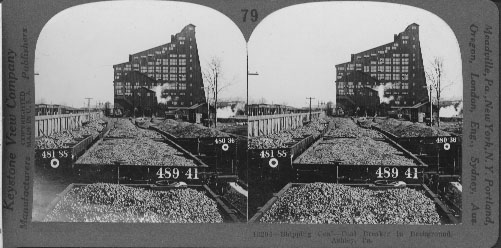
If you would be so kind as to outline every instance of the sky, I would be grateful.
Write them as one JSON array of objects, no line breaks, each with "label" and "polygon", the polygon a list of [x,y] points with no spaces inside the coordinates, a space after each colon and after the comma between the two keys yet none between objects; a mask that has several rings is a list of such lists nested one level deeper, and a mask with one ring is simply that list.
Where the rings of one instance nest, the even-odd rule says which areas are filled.
[{"label": "sky", "polygon": [[35,55],[35,72],[39,74],[35,78],[35,98],[37,103],[63,104],[76,107],[86,106],[87,102],[84,98],[91,97],[91,105],[101,102],[109,101],[113,103],[113,69],[112,65],[128,61],[128,55],[170,42],[170,36],[179,32],[189,23],[196,25],[196,36],[201,66],[203,71],[213,57],[220,58],[223,74],[217,82],[230,85],[219,94],[218,98],[239,98],[245,101],[246,93],[246,47],[245,39],[236,25],[224,15],[208,7],[186,3],[153,1],[147,2],[125,1],[110,1],[80,5],[64,10],[53,17],[44,27],[38,40]]},{"label": "sky", "polygon": [[[245,41],[239,29],[229,18],[210,8],[189,3],[150,1],[112,1],[80,5],[60,12],[45,25],[38,40],[35,57],[35,88],[36,102],[62,104],[78,107],[86,105],[84,98],[92,97],[92,103],[113,101],[113,65],[127,61],[130,54],[168,43],[171,35],[177,33],[190,22],[196,26],[196,35],[202,69],[203,71],[213,56],[221,59],[223,75],[218,81],[231,85],[219,94],[219,99],[246,99],[246,58]],[[418,23],[420,27],[420,38],[425,68],[429,66],[435,57],[440,57],[444,60],[445,82],[451,84],[443,94],[443,99],[451,100],[462,99],[462,80],[459,47],[451,29],[443,20],[430,12],[418,8],[397,4],[370,2],[320,2],[296,5],[279,10],[264,18],[253,32],[248,44],[249,50],[249,71],[260,75],[249,76],[249,97],[251,102],[262,101],[301,107],[309,105],[308,97],[314,97],[313,103],[335,101],[335,65],[349,61],[352,54],[392,42],[394,34],[401,33],[410,23]]]},{"label": "sky", "polygon": [[443,58],[445,75],[443,82],[452,84],[442,93],[443,99],[462,99],[462,75],[459,45],[450,27],[441,19],[430,12],[414,7],[396,4],[369,2],[322,2],[296,5],[279,10],[264,18],[253,32],[249,41],[249,72],[258,72],[258,76],[249,76],[249,97],[255,99],[265,99],[266,103],[285,104],[297,107],[306,107],[309,103],[308,97],[313,97],[312,103],[335,101],[335,65],[350,61],[350,55],[393,42],[393,35],[402,32],[409,24],[416,23],[420,25],[420,39],[424,65],[427,69],[436,56]]}]

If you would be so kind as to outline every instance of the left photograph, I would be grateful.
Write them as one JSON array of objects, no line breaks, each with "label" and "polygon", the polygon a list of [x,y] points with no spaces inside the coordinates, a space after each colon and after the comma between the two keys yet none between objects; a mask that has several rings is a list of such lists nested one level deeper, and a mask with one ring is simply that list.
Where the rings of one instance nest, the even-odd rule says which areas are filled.
[{"label": "left photograph", "polygon": [[86,4],[64,10],[53,17],[44,27],[38,39],[35,54],[35,134],[36,138],[32,222],[131,222],[154,223],[231,223],[247,221],[247,119],[245,115],[246,79],[246,43],[238,27],[228,18],[215,10],[195,4],[170,2],[151,2],[145,3],[121,1]]}]

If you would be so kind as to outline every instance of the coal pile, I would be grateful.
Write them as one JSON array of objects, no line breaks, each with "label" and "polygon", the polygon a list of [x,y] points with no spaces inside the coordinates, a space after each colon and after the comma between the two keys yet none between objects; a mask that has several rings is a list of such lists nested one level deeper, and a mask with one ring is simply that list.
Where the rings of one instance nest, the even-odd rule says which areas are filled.
[{"label": "coal pile", "polygon": [[222,223],[223,219],[217,208],[217,203],[203,193],[196,190],[187,188],[179,189],[174,189],[167,191],[153,191],[145,189],[114,184],[97,183],[81,187],[73,188],[61,199],[50,213],[44,219],[45,222],[119,222],[134,223],[138,222],[143,223]]},{"label": "coal pile", "polygon": [[353,187],[335,184],[321,183],[314,183],[299,187],[289,188],[271,207],[262,217],[259,221],[267,223],[323,224],[440,224],[440,217],[436,210],[435,203],[422,192],[418,190],[407,188],[381,189],[369,189],[361,187]]},{"label": "coal pile", "polygon": [[339,138],[327,140],[324,140],[300,156],[295,162],[301,164],[335,164],[336,162],[340,162],[340,164],[355,165],[373,165],[396,166],[414,166],[418,165],[412,159],[402,156],[400,151],[383,141],[377,141],[367,137],[363,137],[359,138]]},{"label": "coal pile", "polygon": [[155,141],[145,138],[139,138],[137,139],[120,139],[104,140],[92,147],[78,162],[82,164],[112,164],[117,161],[122,164],[137,165],[164,166],[196,166],[195,162],[191,159],[185,157],[183,153],[165,143]]}]

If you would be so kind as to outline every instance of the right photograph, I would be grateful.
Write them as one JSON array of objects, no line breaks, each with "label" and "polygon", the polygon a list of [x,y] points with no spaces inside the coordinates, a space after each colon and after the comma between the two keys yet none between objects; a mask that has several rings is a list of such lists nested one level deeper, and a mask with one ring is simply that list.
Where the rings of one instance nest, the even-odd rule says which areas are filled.
[{"label": "right photograph", "polygon": [[462,212],[462,173],[463,81],[460,49],[455,35],[447,23],[431,12],[407,5],[369,2],[323,2],[296,5],[282,9],[267,16],[254,30],[248,44],[248,67],[247,71],[248,101],[246,108],[248,119],[248,215],[250,223],[446,225],[460,224]]}]

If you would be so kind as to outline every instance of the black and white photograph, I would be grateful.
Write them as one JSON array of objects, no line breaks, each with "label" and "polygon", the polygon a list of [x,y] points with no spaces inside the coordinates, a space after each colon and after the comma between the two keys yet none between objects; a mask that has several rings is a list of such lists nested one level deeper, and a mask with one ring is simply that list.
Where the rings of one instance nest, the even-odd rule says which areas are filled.
[{"label": "black and white photograph", "polygon": [[403,247],[493,247],[499,243],[499,65],[500,3],[490,0],[423,1],[407,0],[382,1],[256,0],[120,0],[6,0],[0,3],[2,59],[2,218],[0,241],[4,247]]},{"label": "black and white photograph", "polygon": [[36,141],[36,170],[34,182],[33,221],[48,222],[132,222],[155,223],[204,223],[243,222],[247,221],[247,182],[246,153],[247,127],[244,113],[245,97],[245,40],[236,26],[228,18],[212,9],[195,4],[168,2],[103,2],[78,6],[62,11],[47,23],[38,39],[35,59]]},{"label": "black and white photograph", "polygon": [[418,8],[391,3],[311,3],[288,7],[274,13],[259,24],[249,41],[249,94],[250,99],[248,124],[249,140],[249,222],[270,223],[349,224],[395,224],[428,225],[456,224],[461,222],[461,147],[463,110],[461,60],[458,43],[450,27],[436,15]]}]

